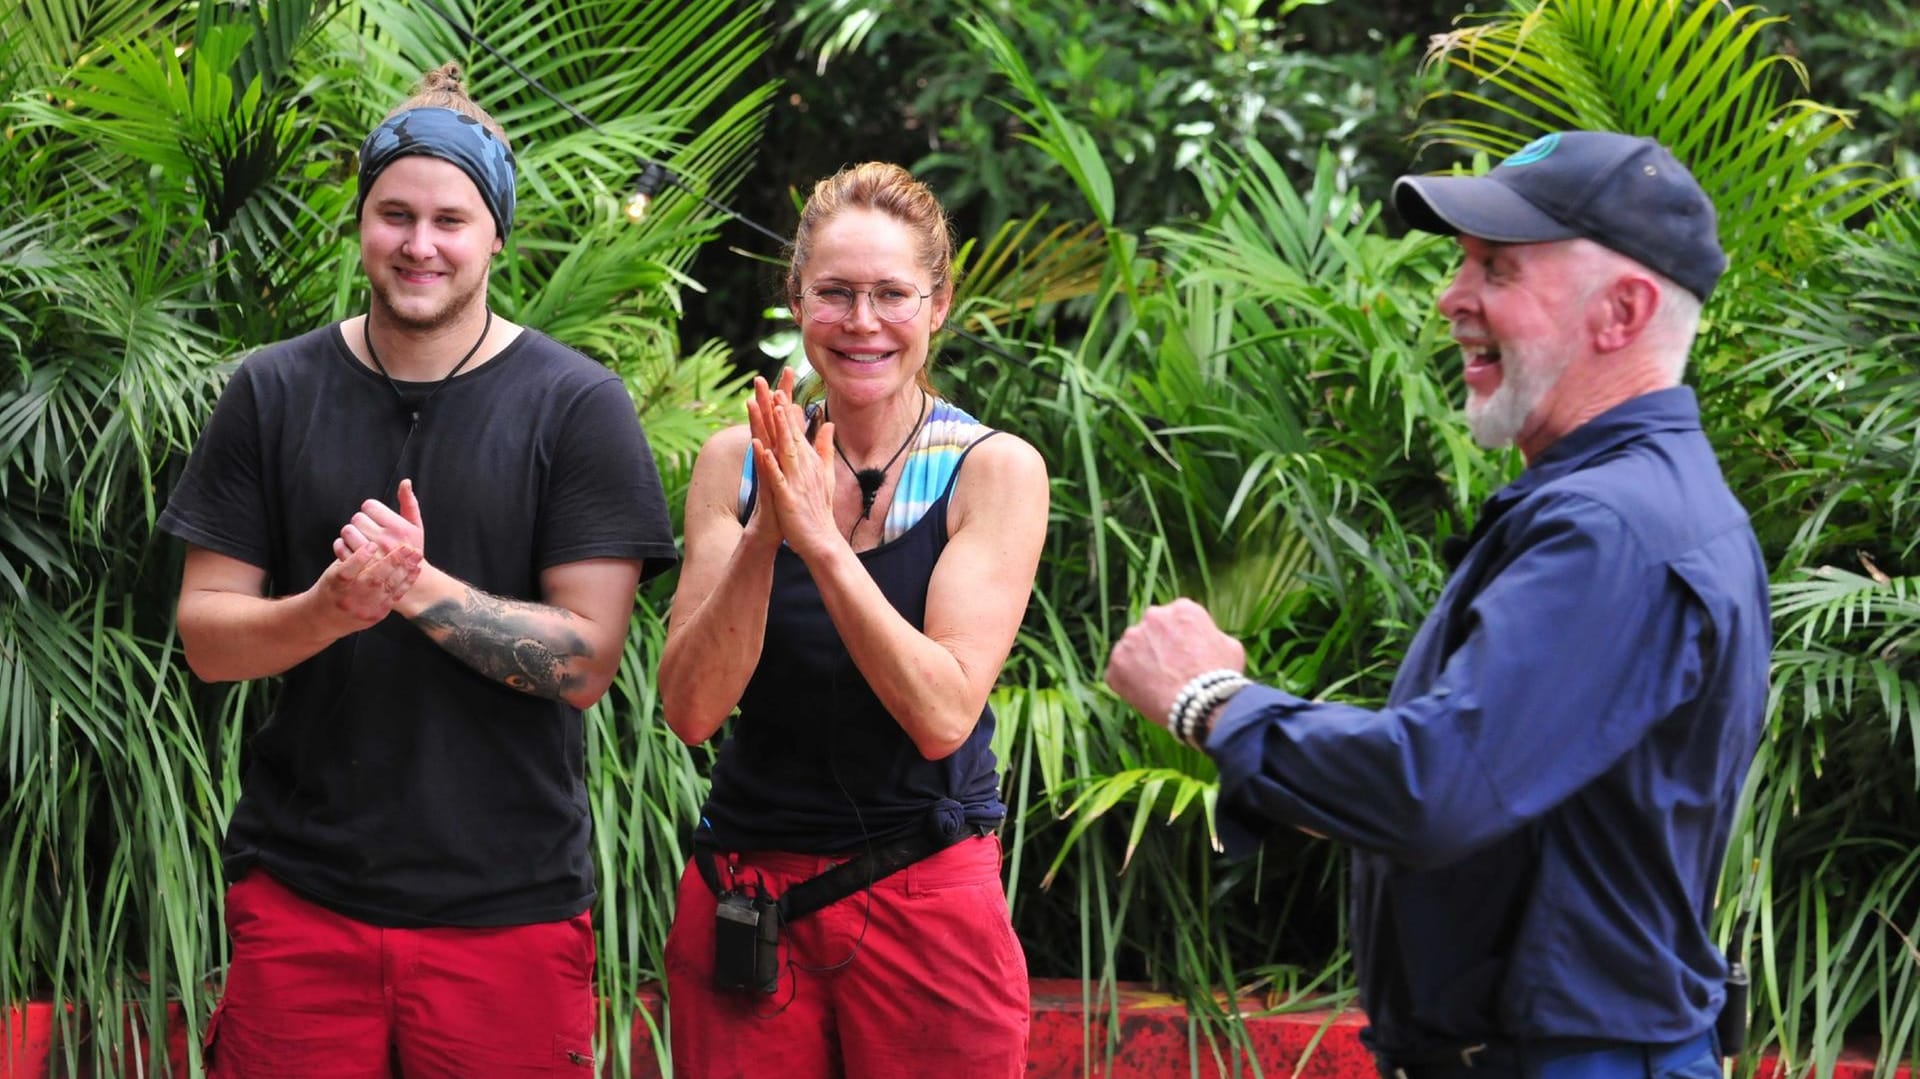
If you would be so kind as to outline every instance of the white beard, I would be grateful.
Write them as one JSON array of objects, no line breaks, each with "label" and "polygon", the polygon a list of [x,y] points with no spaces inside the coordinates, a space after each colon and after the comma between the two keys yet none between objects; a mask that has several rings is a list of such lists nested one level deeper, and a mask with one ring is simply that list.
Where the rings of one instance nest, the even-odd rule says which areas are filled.
[{"label": "white beard", "polygon": [[1534,411],[1552,390],[1574,358],[1573,352],[1556,341],[1539,341],[1521,345],[1502,345],[1502,379],[1495,391],[1483,397],[1469,393],[1465,413],[1470,432],[1476,443],[1484,448],[1497,449],[1512,445]]}]

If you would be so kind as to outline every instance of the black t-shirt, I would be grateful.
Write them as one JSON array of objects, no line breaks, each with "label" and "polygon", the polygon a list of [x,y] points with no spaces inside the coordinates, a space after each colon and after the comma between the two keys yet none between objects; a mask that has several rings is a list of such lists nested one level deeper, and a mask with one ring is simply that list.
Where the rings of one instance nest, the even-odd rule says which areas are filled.
[{"label": "black t-shirt", "polygon": [[[591,558],[642,559],[650,576],[677,558],[664,495],[630,397],[614,373],[531,329],[485,364],[448,382],[424,405],[416,430],[387,382],[351,356],[337,324],[264,349],[243,362],[224,392],[159,525],[181,539],[267,570],[269,595],[293,595],[309,587],[333,560],[331,543],[365,498],[393,504],[398,479],[411,476],[422,509],[428,561],[470,585],[503,597],[539,600],[542,569]],[[355,918],[383,926],[508,925],[565,919],[587,908],[594,897],[580,712],[567,704],[510,690],[465,666],[397,614],[337,642],[287,673],[276,708],[252,741],[243,787],[222,851],[230,877],[257,863],[306,897]],[[433,387],[400,382],[405,395],[417,402]]]}]

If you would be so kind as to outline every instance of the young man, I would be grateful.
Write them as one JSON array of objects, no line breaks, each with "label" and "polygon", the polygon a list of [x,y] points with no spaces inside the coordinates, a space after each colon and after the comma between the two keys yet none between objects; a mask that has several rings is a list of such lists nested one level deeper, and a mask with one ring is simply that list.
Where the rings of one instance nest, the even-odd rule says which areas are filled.
[{"label": "young man", "polygon": [[369,313],[260,350],[234,374],[160,522],[189,545],[177,617],[190,666],[210,682],[285,675],[273,713],[249,744],[243,788],[223,845],[232,967],[207,1039],[215,1077],[591,1075],[594,883],[583,772],[582,710],[606,692],[618,665],[638,581],[676,558],[664,496],[630,398],[615,374],[549,338],[494,317],[486,302],[489,266],[514,222],[514,163],[503,131],[463,93],[449,64],[374,130],[360,150],[360,250],[371,293]]},{"label": "young man", "polygon": [[1601,132],[1565,132],[1542,138],[1482,177],[1402,178],[1394,189],[1399,212],[1417,228],[1460,236],[1464,264],[1438,303],[1466,357],[1467,420],[1483,446],[1518,445],[1529,467],[1482,508],[1435,608],[1411,644],[1385,709],[1367,710],[1253,685],[1243,675],[1245,651],[1190,600],[1151,609],[1112,651],[1107,681],[1129,703],[1207,751],[1220,766],[1221,818],[1230,848],[1247,849],[1274,823],[1299,827],[1354,846],[1354,951],[1371,1044],[1386,1075],[1584,1079],[1721,1075],[1713,1028],[1725,995],[1726,965],[1708,925],[1740,787],[1764,720],[1770,641],[1767,577],[1755,537],[1701,432],[1695,395],[1679,383],[1702,306],[1725,266],[1710,202],[1687,171],[1653,140]]}]

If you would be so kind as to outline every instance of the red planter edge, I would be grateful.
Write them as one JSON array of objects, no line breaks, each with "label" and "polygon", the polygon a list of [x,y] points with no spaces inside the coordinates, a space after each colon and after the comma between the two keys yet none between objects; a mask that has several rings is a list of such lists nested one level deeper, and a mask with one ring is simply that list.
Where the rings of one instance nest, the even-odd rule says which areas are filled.
[{"label": "red planter edge", "polygon": [[[1175,997],[1137,985],[1122,985],[1116,992],[1117,1007],[1110,1018],[1108,996],[1091,998],[1092,1020],[1086,1019],[1082,982],[1070,979],[1035,979],[1032,984],[1033,1021],[1027,1075],[1032,1079],[1176,1079],[1196,1073],[1204,1079],[1216,1079],[1252,1073],[1222,1044],[1218,1059],[1202,1038],[1197,1046],[1190,1042],[1187,1009]],[[1356,1010],[1309,1010],[1262,1016],[1255,1001],[1240,1005],[1248,1043],[1266,1075],[1307,1079],[1377,1079],[1373,1063],[1357,1036],[1365,1021]],[[54,1045],[55,1005],[45,1002],[9,1005],[0,1035],[0,1079],[45,1079]],[[640,1017],[633,1030],[633,1079],[658,1079],[647,1021]],[[1842,1055],[1832,1074],[1837,1079],[1871,1079],[1875,1065],[1870,1051],[1851,1049]],[[167,1033],[175,1076],[184,1076],[185,1032],[179,1009],[171,1008]],[[640,991],[640,1001],[658,1025],[663,1011],[659,989],[650,985]],[[1782,1079],[1778,1060],[1770,1056],[1761,1060],[1758,1079]],[[1110,1059],[1105,1051],[1111,1022],[1119,1024],[1117,1044]],[[1915,1079],[1908,1066],[1901,1066],[1894,1079]]]}]

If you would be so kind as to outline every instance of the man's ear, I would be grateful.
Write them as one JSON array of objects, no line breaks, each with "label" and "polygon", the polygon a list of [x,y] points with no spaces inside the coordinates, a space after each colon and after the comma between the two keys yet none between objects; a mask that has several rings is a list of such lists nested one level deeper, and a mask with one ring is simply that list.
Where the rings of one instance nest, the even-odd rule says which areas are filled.
[{"label": "man's ear", "polygon": [[492,245],[491,254],[496,256],[500,254],[504,247],[504,238],[496,230],[496,237]]},{"label": "man's ear", "polygon": [[1643,273],[1625,273],[1615,278],[1596,299],[1596,309],[1593,315],[1595,349],[1601,353],[1613,352],[1627,347],[1637,341],[1650,323],[1659,307],[1661,287],[1653,278]]}]

